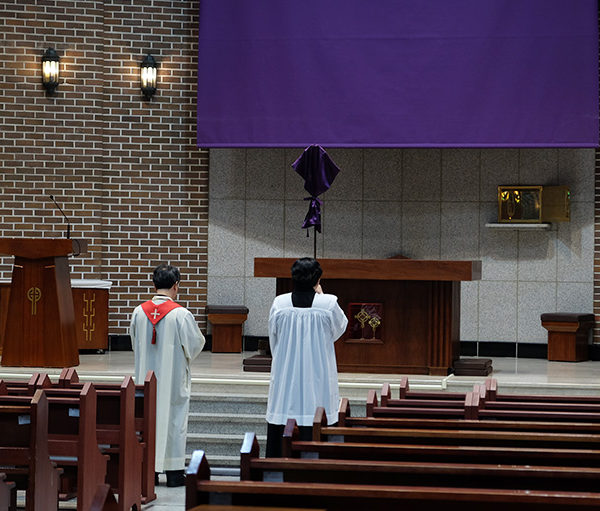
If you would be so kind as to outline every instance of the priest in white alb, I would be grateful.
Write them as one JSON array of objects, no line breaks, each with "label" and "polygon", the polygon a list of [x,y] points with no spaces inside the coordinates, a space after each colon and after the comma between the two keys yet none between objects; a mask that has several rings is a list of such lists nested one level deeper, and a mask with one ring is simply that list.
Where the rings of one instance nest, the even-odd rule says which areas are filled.
[{"label": "priest in white alb", "polygon": [[184,485],[185,452],[191,385],[190,363],[201,353],[205,340],[191,312],[175,302],[179,289],[180,271],[171,265],[161,264],[154,271],[153,278],[156,294],[152,299],[136,307],[131,317],[130,332],[135,358],[135,379],[137,383],[143,382],[148,369],[155,372],[157,381],[157,405],[155,469],[158,483],[158,473],[166,472],[167,486],[174,487]]},{"label": "priest in white alb", "polygon": [[289,418],[295,419],[299,427],[301,439],[311,439],[313,418],[317,407],[324,407],[330,425],[336,422],[339,400],[338,378],[334,342],[342,336],[348,324],[347,317],[339,306],[335,295],[323,293],[320,283],[322,272],[319,262],[312,258],[300,258],[293,265],[291,271],[293,291],[276,297],[271,307],[269,319],[269,342],[272,355],[271,376],[267,408],[267,438],[266,457],[281,457],[281,440],[284,426]]}]

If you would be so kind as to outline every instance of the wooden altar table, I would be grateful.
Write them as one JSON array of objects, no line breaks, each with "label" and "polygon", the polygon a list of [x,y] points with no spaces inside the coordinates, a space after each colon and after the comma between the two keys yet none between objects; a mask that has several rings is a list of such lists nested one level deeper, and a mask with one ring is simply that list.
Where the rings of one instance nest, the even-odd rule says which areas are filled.
[{"label": "wooden altar table", "polygon": [[[323,270],[322,285],[324,292],[337,295],[339,304],[349,317],[348,331],[336,342],[337,363],[339,372],[396,373],[447,375],[453,371],[453,362],[459,358],[460,308],[460,282],[481,279],[481,261],[454,261],[395,259],[318,259]],[[255,258],[254,277],[276,277],[276,294],[292,291],[290,270],[295,258]]]}]

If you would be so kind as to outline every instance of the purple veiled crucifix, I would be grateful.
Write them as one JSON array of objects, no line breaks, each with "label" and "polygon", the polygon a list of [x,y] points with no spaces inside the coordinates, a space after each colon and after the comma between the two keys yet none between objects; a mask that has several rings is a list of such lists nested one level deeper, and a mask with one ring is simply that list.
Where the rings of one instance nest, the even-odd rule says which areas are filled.
[{"label": "purple veiled crucifix", "polygon": [[304,199],[310,201],[310,206],[303,223],[302,228],[309,229],[312,225],[314,228],[314,257],[316,260],[316,233],[321,231],[321,206],[322,202],[317,196],[328,190],[340,170],[321,146],[317,145],[311,145],[305,149],[303,153],[292,165],[294,169],[304,180],[304,188],[311,196]]}]

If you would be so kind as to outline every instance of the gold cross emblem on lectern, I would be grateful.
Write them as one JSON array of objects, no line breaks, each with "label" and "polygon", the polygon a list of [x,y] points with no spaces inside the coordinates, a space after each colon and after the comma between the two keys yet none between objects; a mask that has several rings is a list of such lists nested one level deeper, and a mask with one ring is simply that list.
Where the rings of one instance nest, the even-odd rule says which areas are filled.
[{"label": "gold cross emblem on lectern", "polygon": [[36,315],[37,311],[37,304],[41,299],[42,294],[40,289],[37,287],[31,287],[27,292],[27,297],[31,304],[31,315]]}]

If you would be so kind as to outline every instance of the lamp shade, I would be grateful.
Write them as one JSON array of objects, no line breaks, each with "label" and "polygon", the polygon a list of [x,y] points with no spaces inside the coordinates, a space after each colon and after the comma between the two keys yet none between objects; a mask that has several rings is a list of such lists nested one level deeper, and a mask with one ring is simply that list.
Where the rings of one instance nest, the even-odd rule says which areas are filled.
[{"label": "lamp shade", "polygon": [[48,94],[52,95],[59,84],[59,69],[60,57],[54,49],[50,47],[45,52],[42,58],[42,83]]},{"label": "lamp shade", "polygon": [[149,99],[156,92],[157,64],[152,55],[148,54],[143,60],[140,67],[140,75],[141,89],[145,97]]}]

